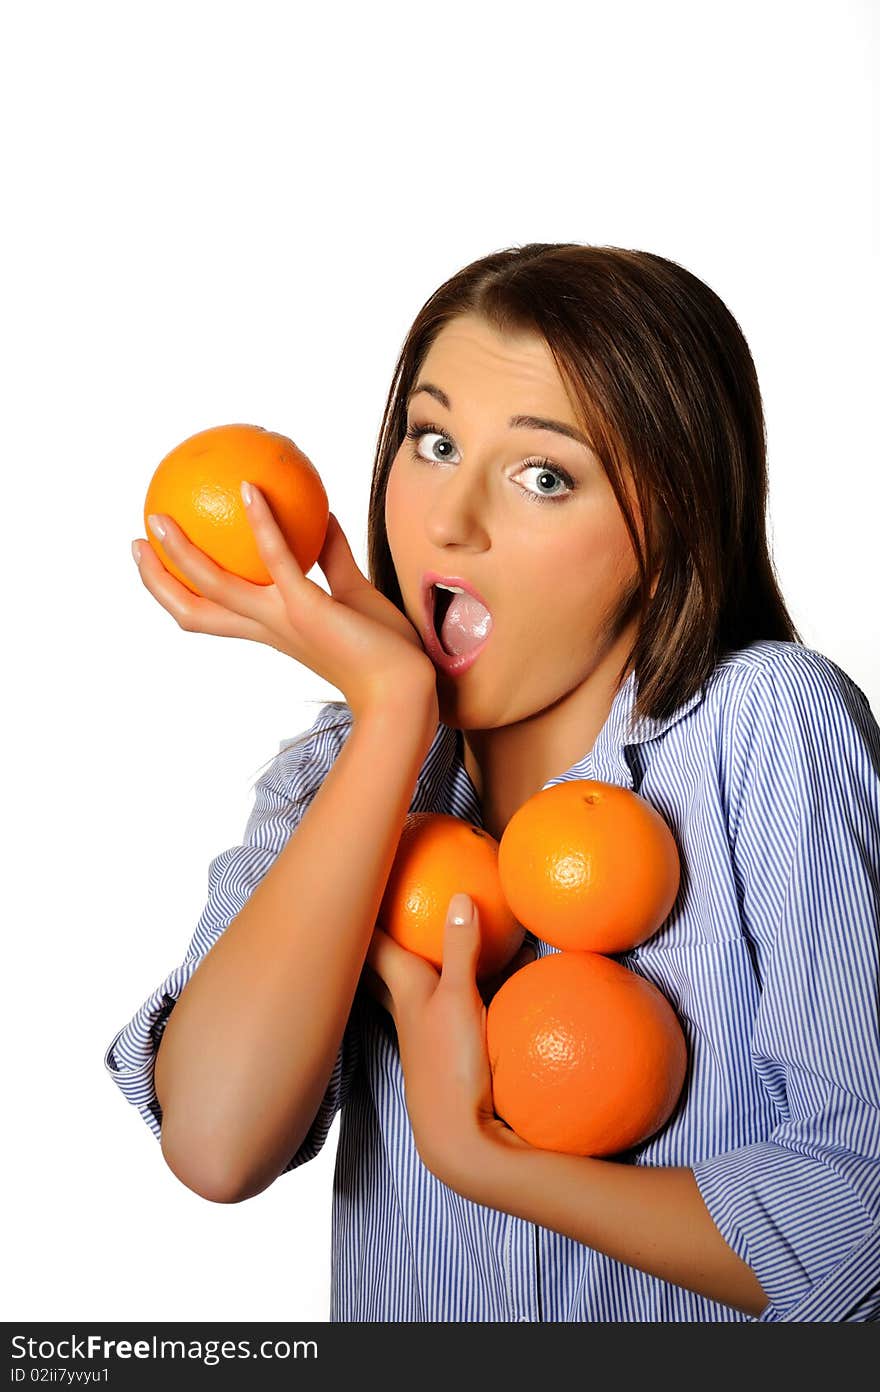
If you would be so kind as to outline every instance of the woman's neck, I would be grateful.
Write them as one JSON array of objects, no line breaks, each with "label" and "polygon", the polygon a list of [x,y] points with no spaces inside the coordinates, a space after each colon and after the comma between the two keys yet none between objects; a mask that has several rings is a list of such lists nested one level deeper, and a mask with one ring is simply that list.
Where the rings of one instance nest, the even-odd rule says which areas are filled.
[{"label": "woman's neck", "polygon": [[583,683],[551,706],[515,724],[493,729],[462,731],[464,766],[480,799],[484,828],[498,841],[514,812],[550,779],[560,775],[591,751],[621,685],[617,680],[622,654],[613,652],[614,662],[603,661]]}]

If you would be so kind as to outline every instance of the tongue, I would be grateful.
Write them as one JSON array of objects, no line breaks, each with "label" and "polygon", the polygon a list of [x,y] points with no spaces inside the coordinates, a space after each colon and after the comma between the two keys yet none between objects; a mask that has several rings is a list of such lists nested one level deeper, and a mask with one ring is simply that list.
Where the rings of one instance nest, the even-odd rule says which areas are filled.
[{"label": "tongue", "polygon": [[471,652],[485,640],[492,626],[492,619],[488,610],[471,594],[455,594],[444,618],[439,636],[446,651],[452,655],[461,655]]}]

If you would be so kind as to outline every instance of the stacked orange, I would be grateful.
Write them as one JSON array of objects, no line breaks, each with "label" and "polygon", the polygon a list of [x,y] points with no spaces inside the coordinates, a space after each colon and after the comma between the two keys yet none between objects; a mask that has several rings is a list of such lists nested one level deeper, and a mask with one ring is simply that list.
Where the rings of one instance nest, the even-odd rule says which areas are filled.
[{"label": "stacked orange", "polygon": [[498,842],[486,831],[456,816],[434,813],[409,813],[405,820],[377,919],[379,926],[400,944],[441,969],[443,941],[450,898],[464,886],[476,906],[482,942],[475,975],[480,980],[496,975],[510,962],[524,939],[524,930],[506,902],[498,872]]},{"label": "stacked orange", "polygon": [[446,814],[414,813],[407,817],[378,916],[379,925],[402,945],[440,967],[446,914],[452,893],[464,889],[476,903],[482,939],[477,977],[493,976],[512,960],[527,929],[558,950],[512,973],[492,998],[486,1016],[495,1113],[525,1140],[537,1147],[581,1155],[609,1155],[631,1148],[659,1130],[671,1115],[683,1086],[687,1062],[684,1037],[672,1007],[655,985],[604,954],[627,952],[654,934],[667,917],[678,893],[680,868],[675,840],[663,819],[644,798],[628,790],[593,779],[564,782],[534,795],[511,818],[499,844],[481,828]]},{"label": "stacked orange", "polygon": [[540,958],[509,977],[488,1005],[487,1032],[495,1111],[521,1138],[538,1147],[580,1155],[609,1155],[633,1148],[662,1128],[673,1112],[684,1082],[687,1060],[684,1036],[672,1006],[652,983],[604,954],[627,952],[649,938],[664,923],[678,894],[680,869],[676,843],[665,821],[645,799],[631,791],[594,779],[559,783],[532,796],[510,819],[499,844],[498,871],[508,904],[525,926],[559,951]]}]

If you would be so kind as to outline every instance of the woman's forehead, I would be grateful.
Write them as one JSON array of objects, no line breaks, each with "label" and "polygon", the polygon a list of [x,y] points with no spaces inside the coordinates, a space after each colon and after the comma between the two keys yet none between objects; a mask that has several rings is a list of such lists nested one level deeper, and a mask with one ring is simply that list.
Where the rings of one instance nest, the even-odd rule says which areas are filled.
[{"label": "woman's forehead", "polygon": [[428,350],[410,394],[423,382],[440,389],[449,401],[451,409],[463,408],[472,403],[476,394],[497,393],[509,402],[511,411],[540,414],[572,414],[568,393],[548,345],[538,333],[502,334],[475,315],[457,317],[442,328]]}]

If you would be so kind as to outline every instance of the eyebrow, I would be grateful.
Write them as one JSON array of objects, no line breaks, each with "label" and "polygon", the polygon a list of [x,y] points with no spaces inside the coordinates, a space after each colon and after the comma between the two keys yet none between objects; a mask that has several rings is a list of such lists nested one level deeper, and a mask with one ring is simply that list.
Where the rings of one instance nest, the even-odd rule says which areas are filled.
[{"label": "eyebrow", "polygon": [[[571,426],[559,421],[530,415],[515,415],[510,418],[508,423],[511,428],[519,428],[552,431],[571,439],[592,451],[594,447],[588,438]],[[407,395],[407,406],[413,396],[420,392],[425,392],[432,396],[447,410],[451,410],[451,403],[445,392],[434,384],[427,382],[419,382]]]}]

